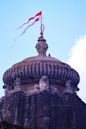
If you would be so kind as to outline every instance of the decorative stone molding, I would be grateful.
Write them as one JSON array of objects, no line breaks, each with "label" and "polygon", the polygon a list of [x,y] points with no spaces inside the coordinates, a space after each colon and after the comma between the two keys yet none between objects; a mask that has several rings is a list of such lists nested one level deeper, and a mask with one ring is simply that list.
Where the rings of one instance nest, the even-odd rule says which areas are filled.
[{"label": "decorative stone molding", "polygon": [[[57,59],[52,57],[44,56],[35,56],[31,58],[28,58],[24,60],[23,61],[16,64],[11,68],[4,73],[3,78],[4,83],[11,85],[13,84],[16,78],[20,78],[23,81],[27,80],[28,84],[30,84],[34,82],[34,83],[38,83],[39,79],[44,75],[48,77],[50,83],[53,82],[57,83],[58,85],[59,81],[64,83],[64,86],[67,80],[71,80],[72,83],[75,87],[79,82],[80,78],[77,72],[69,66],[70,65],[65,64]],[[11,75],[13,74],[14,76]]]}]

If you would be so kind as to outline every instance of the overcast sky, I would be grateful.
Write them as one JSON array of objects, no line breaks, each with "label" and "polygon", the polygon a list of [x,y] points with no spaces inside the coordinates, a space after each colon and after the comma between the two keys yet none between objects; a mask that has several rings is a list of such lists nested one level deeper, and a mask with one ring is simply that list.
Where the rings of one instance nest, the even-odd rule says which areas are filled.
[{"label": "overcast sky", "polygon": [[9,0],[0,0],[0,60],[1,58],[0,65],[0,96],[3,96],[4,92],[2,88],[3,84],[2,77],[4,72],[14,64],[24,59],[24,58],[32,56],[37,54],[35,48],[36,43],[40,33],[40,22],[38,22],[28,29],[25,34],[18,39],[14,44],[14,41],[15,37],[19,35],[24,29],[25,28],[23,28],[19,30],[16,28],[19,26],[23,23],[27,21],[29,17],[33,16],[42,9],[43,15],[43,22],[45,26],[45,30],[44,35],[46,39],[49,46],[48,52],[46,52],[51,54],[51,56],[55,57],[67,63],[68,63],[79,72],[81,79],[79,86],[80,90],[79,95],[82,100],[86,102],[86,88],[85,84],[86,78],[86,0],[34,0],[13,0],[15,1]]}]

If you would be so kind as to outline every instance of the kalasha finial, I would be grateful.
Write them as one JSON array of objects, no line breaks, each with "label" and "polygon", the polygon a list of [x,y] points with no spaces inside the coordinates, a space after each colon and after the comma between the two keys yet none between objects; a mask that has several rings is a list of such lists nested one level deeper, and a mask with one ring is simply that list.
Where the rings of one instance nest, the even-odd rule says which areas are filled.
[{"label": "kalasha finial", "polygon": [[36,48],[39,55],[46,56],[46,52],[48,48],[48,46],[45,39],[44,38],[44,31],[45,27],[42,23],[42,17],[41,15],[41,20],[40,31],[41,29],[40,33],[40,37],[38,39],[38,43],[36,44]]},{"label": "kalasha finial", "polygon": [[36,44],[36,48],[39,55],[41,55],[46,56],[46,52],[48,48],[48,46],[45,39],[44,40],[43,35],[41,35],[38,39],[38,43]]}]

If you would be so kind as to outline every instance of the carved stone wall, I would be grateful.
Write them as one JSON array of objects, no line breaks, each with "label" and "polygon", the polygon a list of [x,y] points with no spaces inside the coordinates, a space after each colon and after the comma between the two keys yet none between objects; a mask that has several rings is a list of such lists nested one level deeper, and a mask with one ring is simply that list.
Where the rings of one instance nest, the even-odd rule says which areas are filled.
[{"label": "carved stone wall", "polygon": [[[15,128],[21,129],[20,128],[20,127],[24,129],[24,128],[33,129],[85,129],[86,125],[86,105],[80,100],[76,94],[72,94],[66,93],[60,96],[59,95],[58,93],[54,93],[50,91],[46,91],[45,89],[45,91],[35,94],[27,96],[26,94],[20,91],[11,95],[11,97],[9,96],[8,95],[5,99],[4,97],[0,103],[0,111],[2,115],[2,119],[5,124],[4,123],[4,127],[7,123],[9,125],[4,129],[8,129],[8,126],[12,129],[14,124]],[[0,125],[1,127],[1,123]]]}]

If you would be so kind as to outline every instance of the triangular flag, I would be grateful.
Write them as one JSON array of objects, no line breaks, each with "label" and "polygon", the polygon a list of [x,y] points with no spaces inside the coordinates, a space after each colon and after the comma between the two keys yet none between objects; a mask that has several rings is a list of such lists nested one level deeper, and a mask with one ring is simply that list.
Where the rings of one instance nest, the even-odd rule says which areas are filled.
[{"label": "triangular flag", "polygon": [[34,16],[29,18],[27,22],[23,23],[22,25],[17,28],[19,29],[23,27],[23,26],[27,24],[32,20],[38,17],[42,16],[42,11],[40,11]]}]

